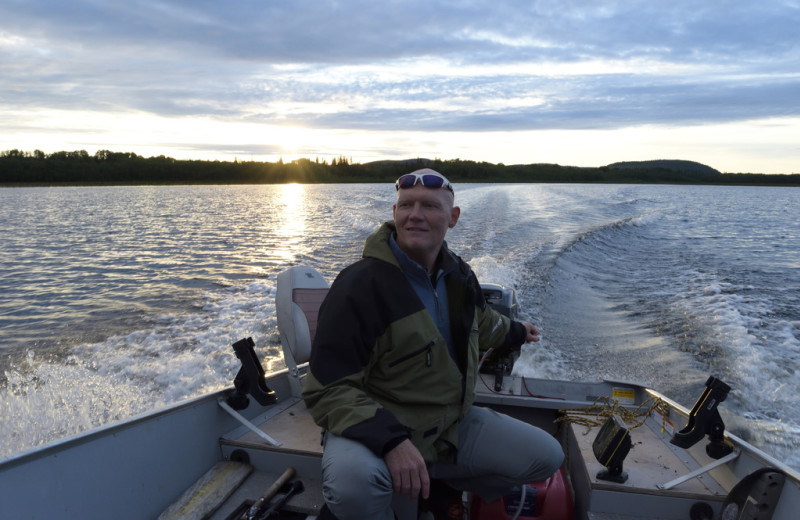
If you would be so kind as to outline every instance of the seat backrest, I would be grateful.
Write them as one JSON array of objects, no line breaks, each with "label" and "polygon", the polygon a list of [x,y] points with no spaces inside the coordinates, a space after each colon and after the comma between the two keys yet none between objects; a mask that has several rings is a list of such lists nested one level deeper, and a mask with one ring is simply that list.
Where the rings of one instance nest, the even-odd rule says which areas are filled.
[{"label": "seat backrest", "polygon": [[319,308],[328,291],[329,286],[319,272],[309,267],[298,266],[290,268],[280,273],[277,279],[276,302],[276,313],[280,337],[287,366],[293,368],[308,361],[311,350],[311,345],[315,335]]}]

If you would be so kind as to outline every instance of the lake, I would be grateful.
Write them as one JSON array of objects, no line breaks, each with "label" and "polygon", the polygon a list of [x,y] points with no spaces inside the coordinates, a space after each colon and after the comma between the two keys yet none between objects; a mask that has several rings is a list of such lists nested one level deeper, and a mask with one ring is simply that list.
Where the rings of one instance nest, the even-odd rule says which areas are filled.
[{"label": "lake", "polygon": [[[316,268],[329,280],[360,255],[364,239],[390,216],[395,190],[391,184],[0,188],[0,440],[0,457],[230,385],[239,365],[229,344],[251,335],[267,371],[283,368],[275,317],[275,278],[285,267],[302,264]],[[525,347],[515,370],[524,375],[565,379],[621,379],[649,385],[691,408],[712,373],[733,387],[721,410],[728,429],[796,468],[800,468],[800,378],[796,373],[800,359],[800,188],[752,187],[525,184],[464,184],[454,186],[462,217],[446,238],[450,247],[472,265],[480,279],[515,287],[524,317],[542,329],[542,342]]]}]

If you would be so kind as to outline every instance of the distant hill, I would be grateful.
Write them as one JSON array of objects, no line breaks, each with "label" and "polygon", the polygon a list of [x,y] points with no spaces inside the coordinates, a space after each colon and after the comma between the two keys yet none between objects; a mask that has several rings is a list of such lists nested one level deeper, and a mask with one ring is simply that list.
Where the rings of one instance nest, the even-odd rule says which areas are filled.
[{"label": "distant hill", "polygon": [[723,173],[700,163],[683,160],[664,160],[620,162],[601,167],[581,167],[542,163],[509,165],[458,159],[450,160],[419,158],[377,161],[361,164],[342,156],[329,162],[302,158],[291,162],[219,161],[177,160],[163,156],[147,158],[131,153],[102,150],[91,156],[84,150],[46,154],[38,150],[31,152],[11,150],[0,152],[0,186],[45,185],[238,184],[389,182],[410,171],[427,167],[433,168],[457,183],[484,182],[549,183],[685,184],[800,186],[800,174]]},{"label": "distant hill", "polygon": [[639,170],[646,169],[657,169],[655,168],[684,173],[709,175],[719,175],[721,172],[706,165],[697,162],[685,160],[651,160],[649,161],[639,161],[619,162],[608,165],[607,168],[612,169],[624,170],[635,169]]}]

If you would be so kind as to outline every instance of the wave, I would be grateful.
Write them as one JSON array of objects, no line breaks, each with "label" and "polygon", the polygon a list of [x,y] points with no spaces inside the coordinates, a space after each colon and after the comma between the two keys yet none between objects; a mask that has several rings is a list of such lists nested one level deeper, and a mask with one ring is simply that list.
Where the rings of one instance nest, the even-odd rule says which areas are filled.
[{"label": "wave", "polygon": [[135,331],[122,335],[114,335],[101,342],[80,344],[72,348],[60,359],[41,358],[30,349],[24,359],[5,370],[6,387],[0,391],[3,420],[0,424],[0,438],[4,439],[0,453],[0,458],[32,448],[60,437],[75,435],[87,429],[130,417],[186,399],[229,386],[238,369],[238,362],[229,345],[244,337],[254,337],[256,350],[267,372],[284,368],[274,311],[275,283],[267,279],[204,293],[194,312],[161,315]]},{"label": "wave", "polygon": [[[772,453],[779,453],[794,466],[800,466],[796,448],[800,446],[800,405],[795,398],[800,390],[796,369],[800,360],[800,334],[788,311],[779,310],[789,305],[773,287],[778,281],[767,269],[735,270],[718,253],[718,244],[711,239],[699,240],[675,227],[675,222],[668,222],[656,211],[602,223],[566,239],[556,250],[549,297],[560,302],[547,305],[580,321],[550,316],[553,326],[573,329],[556,335],[561,347],[574,353],[566,364],[572,378],[583,378],[591,373],[630,379],[648,384],[690,407],[698,395],[708,374],[715,374],[734,388],[724,406],[736,419],[731,422],[734,431]],[[610,332],[603,329],[604,323],[612,323]],[[591,342],[589,349],[579,342]]]}]

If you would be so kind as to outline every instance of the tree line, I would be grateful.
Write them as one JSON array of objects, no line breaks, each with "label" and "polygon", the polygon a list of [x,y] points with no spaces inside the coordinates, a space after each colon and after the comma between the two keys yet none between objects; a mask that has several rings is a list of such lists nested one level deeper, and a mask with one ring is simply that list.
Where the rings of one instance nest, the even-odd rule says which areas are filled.
[{"label": "tree line", "polygon": [[756,173],[721,173],[710,168],[683,168],[678,165],[684,161],[657,161],[634,164],[628,163],[598,167],[579,167],[550,164],[507,165],[463,160],[417,159],[355,163],[343,156],[331,161],[303,159],[287,162],[179,160],[163,156],[146,158],[133,153],[101,150],[92,155],[84,151],[63,151],[47,154],[37,150],[33,152],[12,150],[0,152],[0,185],[56,185],[67,184],[100,185],[157,184],[235,184],[306,183],[392,182],[401,175],[420,168],[428,167],[437,170],[455,182],[572,183],[616,183],[627,184],[650,183],[800,186],[800,174],[772,175]]}]

